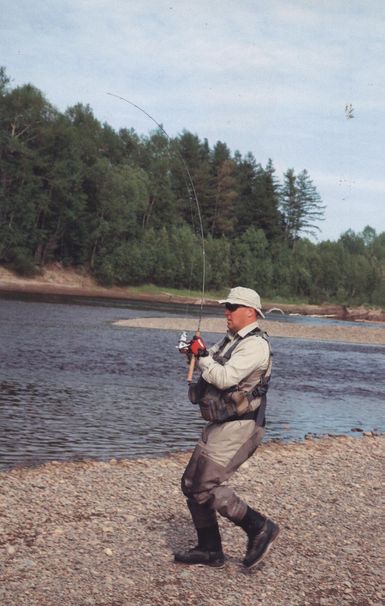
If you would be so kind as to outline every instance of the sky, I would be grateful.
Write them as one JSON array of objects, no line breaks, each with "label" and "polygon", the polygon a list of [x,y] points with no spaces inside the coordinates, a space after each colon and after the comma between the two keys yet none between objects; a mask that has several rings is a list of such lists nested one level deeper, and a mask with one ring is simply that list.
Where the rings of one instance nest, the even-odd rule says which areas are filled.
[{"label": "sky", "polygon": [[211,147],[218,141],[225,142],[232,151],[251,152],[263,167],[271,157],[280,181],[286,169],[292,168],[297,172],[307,169],[326,207],[325,220],[320,223],[319,240],[336,239],[349,228],[359,233],[368,224],[378,232],[385,231],[385,195],[383,149],[385,91],[383,84],[383,3],[377,0],[34,0],[0,0],[0,64],[5,67],[13,87],[32,82],[60,112],[79,102],[90,105],[96,117],[116,129],[127,127],[145,135],[154,130],[155,124],[137,109],[107,94],[112,93],[127,98],[150,113],[172,137],[186,130],[208,140]]}]

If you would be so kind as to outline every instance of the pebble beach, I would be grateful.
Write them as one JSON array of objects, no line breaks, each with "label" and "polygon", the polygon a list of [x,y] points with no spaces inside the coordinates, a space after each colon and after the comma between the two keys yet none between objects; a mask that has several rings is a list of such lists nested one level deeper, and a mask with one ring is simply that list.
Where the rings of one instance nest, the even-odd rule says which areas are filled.
[{"label": "pebble beach", "polygon": [[340,605],[379,606],[384,604],[384,569],[383,517],[385,436],[364,435],[356,438],[342,436],[307,440],[301,443],[286,444],[271,442],[263,444],[254,456],[241,467],[232,482],[240,496],[280,524],[281,532],[268,556],[257,568],[247,571],[241,565],[245,547],[245,534],[222,518],[220,523],[227,560],[224,569],[179,565],[173,562],[173,551],[194,544],[195,539],[189,515],[179,488],[180,476],[188,458],[188,452],[158,459],[99,462],[91,461],[67,463],[52,462],[41,467],[16,469],[0,474],[1,519],[0,540],[0,603],[4,606],[176,606],[253,605],[276,606],[335,606]]}]

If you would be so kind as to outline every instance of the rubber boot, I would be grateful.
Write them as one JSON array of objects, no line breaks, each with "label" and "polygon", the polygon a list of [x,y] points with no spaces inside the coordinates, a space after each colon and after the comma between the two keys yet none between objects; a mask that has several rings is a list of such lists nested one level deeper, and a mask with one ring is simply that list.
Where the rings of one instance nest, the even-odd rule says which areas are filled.
[{"label": "rubber boot", "polygon": [[222,548],[221,538],[219,530],[218,524],[214,524],[214,525],[204,528],[197,529],[198,543],[195,547],[187,551],[175,553],[175,562],[187,564],[201,564],[219,568],[224,566],[225,560]]},{"label": "rubber boot", "polygon": [[248,506],[246,514],[242,520],[238,524],[246,533],[248,537],[247,549],[243,563],[248,569],[256,565],[266,556],[279,532],[279,526]]}]

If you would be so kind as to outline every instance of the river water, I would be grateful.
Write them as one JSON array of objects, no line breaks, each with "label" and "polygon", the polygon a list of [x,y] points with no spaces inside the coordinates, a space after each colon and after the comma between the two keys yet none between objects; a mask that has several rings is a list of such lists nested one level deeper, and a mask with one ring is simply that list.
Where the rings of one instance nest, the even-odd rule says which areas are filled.
[{"label": "river water", "polygon": [[[0,302],[0,468],[5,469],[21,465],[32,465],[51,460],[100,459],[156,456],[193,447],[203,423],[199,418],[198,411],[186,398],[186,362],[176,349],[179,333],[165,330],[123,328],[112,325],[115,320],[139,317],[181,315],[187,308],[122,302],[82,300],[82,304],[13,299],[2,297]],[[385,347],[377,346],[273,338],[274,368],[268,402],[267,439],[299,440],[307,433],[349,434],[353,429],[385,431],[384,383],[385,371]],[[218,340],[218,335],[208,334],[204,337],[209,344]],[[304,321],[297,317],[288,321]]]}]

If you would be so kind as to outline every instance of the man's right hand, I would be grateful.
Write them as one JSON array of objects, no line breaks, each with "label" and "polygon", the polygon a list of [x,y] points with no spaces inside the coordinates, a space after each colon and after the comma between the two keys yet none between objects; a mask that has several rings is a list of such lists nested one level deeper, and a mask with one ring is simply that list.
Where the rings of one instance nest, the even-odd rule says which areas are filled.
[{"label": "man's right hand", "polygon": [[207,349],[207,348],[202,338],[197,336],[194,336],[190,343],[189,351],[196,357],[198,358],[201,356],[203,357],[209,355]]}]

